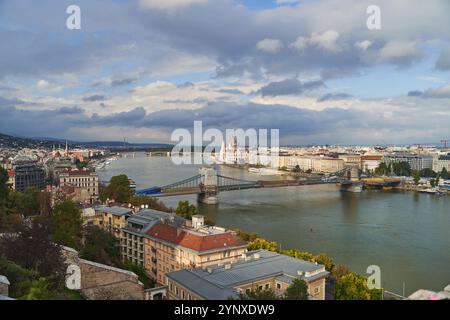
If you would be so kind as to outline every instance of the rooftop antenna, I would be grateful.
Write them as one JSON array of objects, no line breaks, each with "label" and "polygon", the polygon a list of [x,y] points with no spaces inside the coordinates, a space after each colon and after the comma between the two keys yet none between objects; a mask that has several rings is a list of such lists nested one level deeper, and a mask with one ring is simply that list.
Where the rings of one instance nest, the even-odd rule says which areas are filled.
[{"label": "rooftop antenna", "polygon": [[447,148],[447,143],[450,142],[450,140],[444,139],[442,141],[441,139],[441,144],[444,144],[444,148]]}]

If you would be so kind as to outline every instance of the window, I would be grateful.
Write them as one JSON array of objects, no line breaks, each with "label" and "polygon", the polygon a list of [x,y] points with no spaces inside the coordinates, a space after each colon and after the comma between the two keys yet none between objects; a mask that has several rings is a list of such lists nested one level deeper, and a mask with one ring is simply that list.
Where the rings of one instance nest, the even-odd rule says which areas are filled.
[{"label": "window", "polygon": [[281,289],[281,284],[280,283],[276,283],[276,287],[277,289]]},{"label": "window", "polygon": [[265,290],[268,290],[270,288],[270,284],[266,284],[265,286]]},{"label": "window", "polygon": [[320,286],[316,287],[314,289],[314,294],[318,294],[320,291]]},{"label": "window", "polygon": [[263,286],[261,284],[258,288],[259,290],[263,290]]}]

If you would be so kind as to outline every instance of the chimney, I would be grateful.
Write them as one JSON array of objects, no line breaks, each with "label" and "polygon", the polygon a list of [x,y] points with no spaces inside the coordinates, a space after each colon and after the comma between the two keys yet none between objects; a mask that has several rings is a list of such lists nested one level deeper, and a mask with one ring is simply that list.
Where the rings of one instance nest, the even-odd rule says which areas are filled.
[{"label": "chimney", "polygon": [[2,295],[8,297],[9,297],[9,289],[10,283],[6,277],[1,275],[0,276],[0,295]]},{"label": "chimney", "polygon": [[224,269],[225,270],[230,270],[232,266],[230,265],[232,264],[225,264]]},{"label": "chimney", "polygon": [[200,215],[194,215],[192,218],[192,227],[197,230],[201,229],[204,225],[204,216]]},{"label": "chimney", "polygon": [[211,267],[209,267],[208,269],[207,267],[207,272],[210,274],[212,274],[213,271]]}]

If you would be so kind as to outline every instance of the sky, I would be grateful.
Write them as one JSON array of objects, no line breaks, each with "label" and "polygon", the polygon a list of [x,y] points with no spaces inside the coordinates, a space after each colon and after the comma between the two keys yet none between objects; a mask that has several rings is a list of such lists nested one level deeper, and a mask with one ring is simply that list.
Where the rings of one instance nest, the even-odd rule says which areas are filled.
[{"label": "sky", "polygon": [[[280,129],[280,144],[405,144],[438,143],[445,138],[450,138],[450,2],[446,0],[369,0],[101,0],[97,1],[79,0],[0,0],[0,133],[31,137],[50,137],[83,141],[114,140],[136,142],[171,142],[171,133],[178,128],[192,129],[195,121],[203,121],[203,128],[232,129]],[[66,25],[68,6],[74,4],[81,8],[81,30],[69,30]],[[367,27],[367,8],[375,3],[380,9],[381,29],[371,30]]]}]

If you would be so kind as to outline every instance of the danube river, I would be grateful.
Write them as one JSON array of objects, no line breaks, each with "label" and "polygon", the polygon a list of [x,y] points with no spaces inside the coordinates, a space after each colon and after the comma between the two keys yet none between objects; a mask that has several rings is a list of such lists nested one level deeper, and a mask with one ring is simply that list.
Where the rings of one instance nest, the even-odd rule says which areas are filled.
[{"label": "danube river", "polygon": [[[382,284],[388,290],[402,294],[404,283],[406,295],[421,288],[439,291],[450,283],[450,196],[439,196],[397,191],[387,192],[367,191],[359,194],[341,193],[338,187],[333,185],[322,185],[224,192],[219,195],[220,204],[216,206],[199,205],[200,213],[209,217],[218,225],[257,233],[266,238],[277,242],[285,249],[294,248],[315,253],[326,253],[339,263],[345,264],[363,275],[369,265],[378,265],[381,269]],[[163,186],[198,174],[198,166],[175,166],[168,157],[147,157],[141,153],[135,157],[121,158],[114,162],[104,171],[99,172],[102,181],[107,181],[112,175],[125,174],[136,181],[138,189],[154,186]],[[222,175],[249,180],[269,180],[266,176],[262,177],[242,170],[222,166],[218,168]],[[162,198],[166,205],[176,207],[178,200],[185,199],[195,203],[196,196]]]}]

